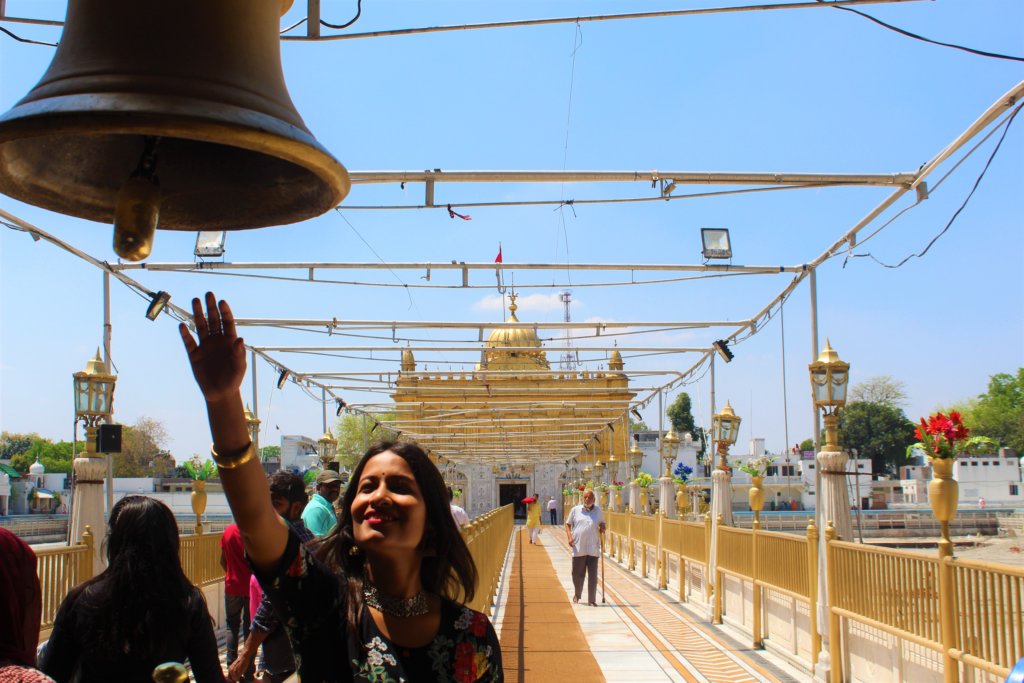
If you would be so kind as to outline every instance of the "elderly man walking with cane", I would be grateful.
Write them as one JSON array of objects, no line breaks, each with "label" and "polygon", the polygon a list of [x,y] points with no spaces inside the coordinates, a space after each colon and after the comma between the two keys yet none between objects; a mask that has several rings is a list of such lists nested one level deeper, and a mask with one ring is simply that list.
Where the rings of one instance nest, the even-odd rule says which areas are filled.
[{"label": "elderly man walking with cane", "polygon": [[588,581],[588,605],[596,606],[598,571],[598,562],[601,552],[601,542],[605,528],[602,511],[595,506],[595,496],[593,491],[588,489],[584,492],[582,504],[573,507],[566,519],[565,526],[569,544],[572,549],[572,575],[574,587],[573,603],[578,603],[582,594],[583,580],[586,573]]}]

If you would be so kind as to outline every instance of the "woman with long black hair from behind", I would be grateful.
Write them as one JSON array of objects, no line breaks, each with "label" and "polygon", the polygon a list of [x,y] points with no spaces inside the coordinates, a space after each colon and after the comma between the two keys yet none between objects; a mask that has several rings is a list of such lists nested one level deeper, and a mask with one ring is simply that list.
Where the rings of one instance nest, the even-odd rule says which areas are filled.
[{"label": "woman with long black hair from behind", "polygon": [[199,299],[192,300],[197,341],[183,324],[179,328],[197,382],[205,400],[214,443],[213,454],[225,492],[256,575],[289,633],[302,682],[340,681],[502,682],[501,651],[488,617],[458,603],[472,599],[476,583],[476,567],[452,517],[442,477],[420,447],[407,443],[388,443],[369,449],[356,467],[340,505],[339,523],[323,541],[315,557],[273,510],[264,474],[247,431],[239,389],[246,368],[244,343],[237,337],[230,307],[207,292],[205,313]]},{"label": "woman with long black hair from behind", "polygon": [[188,581],[180,566],[177,522],[169,508],[155,499],[136,495],[123,497],[111,510],[105,542],[109,567],[99,575],[72,590],[59,608],[51,635],[40,660],[40,669],[60,683],[123,681],[149,682],[155,667],[168,661],[183,662],[188,659],[197,683],[220,683],[224,681],[211,619],[202,593]]}]

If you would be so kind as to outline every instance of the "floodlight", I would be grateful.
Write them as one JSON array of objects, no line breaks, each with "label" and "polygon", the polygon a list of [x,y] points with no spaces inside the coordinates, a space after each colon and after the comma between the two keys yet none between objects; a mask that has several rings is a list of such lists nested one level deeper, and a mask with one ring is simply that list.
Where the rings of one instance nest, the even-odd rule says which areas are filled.
[{"label": "floodlight", "polygon": [[718,229],[702,228],[701,233],[703,249],[702,253],[705,259],[732,259],[731,245],[728,229]]},{"label": "floodlight", "polygon": [[290,372],[287,368],[283,368],[279,376],[277,383],[277,388],[281,390],[290,376]]},{"label": "floodlight", "polygon": [[152,300],[147,309],[145,317],[154,322],[169,302],[171,297],[166,291],[160,291],[151,295]]},{"label": "floodlight", "polygon": [[734,353],[729,349],[728,344],[725,340],[717,340],[711,345],[714,349],[727,364],[734,358]]},{"label": "floodlight", "polygon": [[341,416],[345,410],[347,406],[346,402],[342,399],[337,399],[337,407],[336,416]]},{"label": "floodlight", "polygon": [[196,257],[222,257],[225,251],[226,232],[222,231],[198,231],[194,254]]},{"label": "floodlight", "polygon": [[630,412],[636,417],[637,421],[642,422],[643,420],[641,413],[635,408],[630,408]]}]

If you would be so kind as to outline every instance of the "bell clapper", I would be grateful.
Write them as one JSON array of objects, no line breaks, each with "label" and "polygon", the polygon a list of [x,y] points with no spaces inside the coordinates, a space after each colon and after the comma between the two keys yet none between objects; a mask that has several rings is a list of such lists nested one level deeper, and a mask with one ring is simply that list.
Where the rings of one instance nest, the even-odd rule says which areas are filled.
[{"label": "bell clapper", "polygon": [[160,190],[156,170],[157,156],[156,152],[160,137],[148,135],[145,139],[145,147],[137,167],[120,188],[114,218],[114,236],[113,245],[115,253],[122,258],[131,261],[137,261],[147,258],[151,252],[160,209]]}]

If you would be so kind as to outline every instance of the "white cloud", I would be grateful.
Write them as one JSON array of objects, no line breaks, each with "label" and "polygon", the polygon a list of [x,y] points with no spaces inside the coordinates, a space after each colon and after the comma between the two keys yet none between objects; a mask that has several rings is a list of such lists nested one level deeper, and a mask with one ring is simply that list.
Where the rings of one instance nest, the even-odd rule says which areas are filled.
[{"label": "white cloud", "polygon": [[[541,312],[562,311],[563,304],[559,297],[561,293],[555,292],[550,294],[537,293],[517,296],[516,303],[520,312]],[[495,312],[503,310],[503,297],[498,294],[490,294],[472,304],[472,310],[481,311]],[[577,299],[573,299],[570,305],[575,310],[584,305]]]}]

